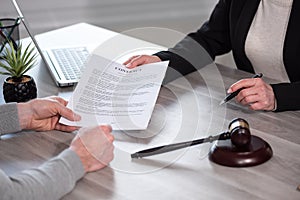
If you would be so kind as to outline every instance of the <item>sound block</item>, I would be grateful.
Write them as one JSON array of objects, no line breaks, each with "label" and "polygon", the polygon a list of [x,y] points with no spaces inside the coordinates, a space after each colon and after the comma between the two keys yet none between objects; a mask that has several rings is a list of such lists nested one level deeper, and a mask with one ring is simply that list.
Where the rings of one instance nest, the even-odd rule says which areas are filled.
[{"label": "sound block", "polygon": [[222,140],[216,142],[211,148],[209,154],[209,158],[211,161],[221,165],[232,167],[246,167],[258,165],[265,162],[271,158],[273,154],[272,150],[270,146],[267,142],[260,138],[256,136],[251,136],[251,140],[249,144],[245,147],[241,147],[237,148],[236,146],[232,144],[231,140]]}]

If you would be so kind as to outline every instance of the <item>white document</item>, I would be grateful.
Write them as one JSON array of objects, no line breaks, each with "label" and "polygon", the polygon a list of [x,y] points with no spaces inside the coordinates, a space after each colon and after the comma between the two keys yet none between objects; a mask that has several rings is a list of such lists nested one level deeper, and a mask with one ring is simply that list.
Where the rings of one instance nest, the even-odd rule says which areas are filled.
[{"label": "white document", "polygon": [[146,129],[150,120],[160,89],[164,77],[168,66],[168,61],[148,64],[132,69],[128,69],[123,65],[106,59],[96,55],[92,55],[80,80],[67,106],[81,116],[81,121],[73,122],[61,117],[60,123],[84,127],[89,126],[93,126],[103,124],[110,124],[114,130],[142,130]]}]

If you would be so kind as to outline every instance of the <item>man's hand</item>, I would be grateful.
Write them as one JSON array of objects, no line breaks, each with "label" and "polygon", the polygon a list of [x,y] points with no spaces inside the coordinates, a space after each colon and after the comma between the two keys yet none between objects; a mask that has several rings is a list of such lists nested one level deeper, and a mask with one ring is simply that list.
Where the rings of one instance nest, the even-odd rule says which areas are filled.
[{"label": "man's hand", "polygon": [[255,110],[263,110],[270,111],[274,109],[275,107],[275,96],[272,87],[268,84],[264,82],[261,78],[250,78],[246,79],[243,79],[231,85],[227,92],[230,93],[234,92],[239,89],[243,88],[236,97],[236,101],[242,104],[242,105],[249,106],[250,109]]},{"label": "man's hand", "polygon": [[80,116],[74,113],[73,111],[66,107],[67,101],[59,97],[52,97],[48,98],[35,99],[25,103],[18,103],[18,113],[21,129],[28,129],[40,131],[46,131],[55,129],[58,130],[70,132],[78,129],[78,127],[70,126],[63,125],[58,123],[61,116],[62,116],[72,121],[76,121],[80,120]]},{"label": "man's hand", "polygon": [[79,156],[82,163],[86,172],[90,172],[98,170],[103,168],[108,165],[108,164],[113,158],[113,151],[114,149],[113,144],[114,138],[111,132],[112,130],[110,126],[99,126],[91,128],[81,128],[76,136],[71,143],[70,148],[72,150]]},{"label": "man's hand", "polygon": [[141,65],[146,64],[158,62],[162,61],[161,60],[158,56],[142,55],[135,55],[137,56],[133,56],[130,58],[125,62],[123,64],[127,66],[125,67],[132,69],[130,68],[134,68]]}]

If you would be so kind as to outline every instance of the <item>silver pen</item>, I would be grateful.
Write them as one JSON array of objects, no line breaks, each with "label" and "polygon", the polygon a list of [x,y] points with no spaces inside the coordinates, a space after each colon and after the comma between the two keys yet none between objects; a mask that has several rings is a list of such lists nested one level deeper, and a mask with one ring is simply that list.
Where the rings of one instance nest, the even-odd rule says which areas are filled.
[{"label": "silver pen", "polygon": [[[237,96],[240,91],[244,89],[245,88],[241,88],[236,91],[229,94],[221,101],[220,105],[224,105],[223,104],[228,102],[230,100]],[[264,75],[261,73],[257,73],[259,74],[255,74],[252,78],[260,78]]]}]

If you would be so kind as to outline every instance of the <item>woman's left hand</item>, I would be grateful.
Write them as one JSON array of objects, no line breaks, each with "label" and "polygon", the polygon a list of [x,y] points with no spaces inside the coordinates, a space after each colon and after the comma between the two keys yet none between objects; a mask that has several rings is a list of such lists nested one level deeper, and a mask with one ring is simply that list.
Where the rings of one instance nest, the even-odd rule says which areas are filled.
[{"label": "woman's left hand", "polygon": [[248,107],[253,110],[262,110],[271,111],[275,109],[275,98],[273,90],[271,86],[263,81],[261,78],[250,78],[246,79],[243,79],[231,85],[227,92],[230,93],[234,92],[239,89],[243,88],[235,98],[237,102]]}]

